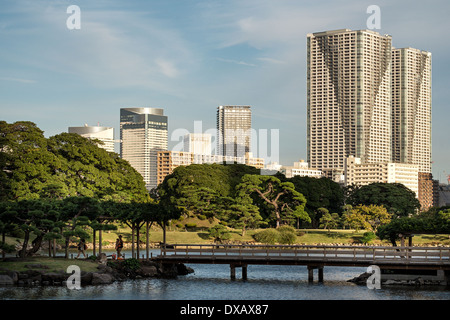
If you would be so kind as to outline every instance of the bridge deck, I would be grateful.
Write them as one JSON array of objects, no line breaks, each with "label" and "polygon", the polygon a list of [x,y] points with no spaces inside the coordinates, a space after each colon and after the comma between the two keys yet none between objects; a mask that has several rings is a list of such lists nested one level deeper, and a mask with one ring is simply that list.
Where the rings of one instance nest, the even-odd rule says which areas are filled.
[{"label": "bridge deck", "polygon": [[377,265],[381,268],[404,269],[423,269],[450,270],[450,248],[444,247],[401,247],[379,246],[332,246],[326,245],[322,246],[294,245],[235,245],[213,244],[206,245],[182,244],[161,246],[161,254],[154,259],[163,263],[221,264],[240,265],[253,264],[327,266],[362,266]]}]

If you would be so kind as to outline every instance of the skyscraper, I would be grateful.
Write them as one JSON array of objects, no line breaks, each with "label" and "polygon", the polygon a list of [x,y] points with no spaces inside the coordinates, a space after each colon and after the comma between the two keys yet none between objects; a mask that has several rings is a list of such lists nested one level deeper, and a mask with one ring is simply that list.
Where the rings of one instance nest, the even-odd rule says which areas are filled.
[{"label": "skyscraper", "polygon": [[212,151],[211,144],[211,134],[201,133],[189,133],[184,136],[184,151],[186,152],[190,152],[196,154],[202,154],[211,155]]},{"label": "skyscraper", "polygon": [[361,159],[362,163],[391,162],[391,37],[368,30],[353,31],[348,29],[332,31],[320,32],[307,35],[307,160],[312,167],[325,171],[344,168],[346,158],[351,155]]},{"label": "skyscraper", "polygon": [[432,53],[411,48],[392,49],[392,51],[392,123],[393,161],[418,165],[420,173],[431,173],[431,56]]},{"label": "skyscraper", "polygon": [[126,160],[142,175],[148,190],[157,187],[157,152],[167,150],[168,146],[168,117],[164,116],[163,109],[155,108],[121,108],[120,113],[120,133],[121,143],[120,154],[122,158]]},{"label": "skyscraper", "polygon": [[98,146],[109,152],[114,152],[114,127],[92,126],[88,126],[86,123],[85,126],[79,127],[68,127],[68,133],[76,133],[86,138],[93,139],[98,139],[104,143]]},{"label": "skyscraper", "polygon": [[246,153],[251,152],[251,106],[219,106],[217,109],[217,132],[218,130],[217,139],[217,154],[235,157],[244,157]]}]

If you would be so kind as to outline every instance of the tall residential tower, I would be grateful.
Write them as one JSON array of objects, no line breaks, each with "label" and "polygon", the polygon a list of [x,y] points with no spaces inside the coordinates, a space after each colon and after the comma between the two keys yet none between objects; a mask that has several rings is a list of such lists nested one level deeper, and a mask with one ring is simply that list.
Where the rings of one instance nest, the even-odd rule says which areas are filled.
[{"label": "tall residential tower", "polygon": [[391,37],[368,30],[353,31],[348,29],[320,32],[307,35],[307,160],[311,166],[325,172],[329,170],[343,170],[346,158],[351,155],[361,159],[362,163],[391,162]]},{"label": "tall residential tower", "polygon": [[432,53],[411,48],[394,49],[392,51],[392,117],[393,161],[419,165],[419,172],[431,173],[431,56]]},{"label": "tall residential tower", "polygon": [[120,153],[121,157],[129,162],[131,166],[137,170],[142,175],[148,190],[157,187],[157,152],[167,150],[168,146],[168,118],[164,114],[163,109],[155,108],[121,108],[120,113],[120,134],[121,142]]}]

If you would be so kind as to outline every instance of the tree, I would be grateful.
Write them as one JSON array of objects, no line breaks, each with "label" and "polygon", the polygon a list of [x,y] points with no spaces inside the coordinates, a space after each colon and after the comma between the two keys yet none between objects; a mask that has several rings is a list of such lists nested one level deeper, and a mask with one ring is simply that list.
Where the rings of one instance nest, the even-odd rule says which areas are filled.
[{"label": "tree", "polygon": [[382,225],[386,224],[391,221],[391,216],[383,206],[371,205],[367,206],[363,205],[359,205],[353,208],[352,208],[346,213],[345,218],[348,224],[352,227],[357,230],[363,229],[372,231],[376,232],[378,227]]},{"label": "tree", "polygon": [[333,212],[341,213],[344,202],[344,192],[339,184],[325,177],[319,178],[295,176],[286,180],[293,183],[296,191],[300,192],[306,199],[306,204],[305,209],[310,216],[313,227],[317,226],[322,215],[320,213],[319,208],[325,208],[330,211]]},{"label": "tree", "polygon": [[208,232],[209,236],[213,238],[215,242],[222,242],[231,238],[231,235],[227,228],[224,226],[219,224],[215,226],[208,229]]},{"label": "tree", "polygon": [[87,196],[100,199],[113,196],[117,194],[125,194],[134,201],[144,201],[148,199],[148,193],[141,175],[126,161],[120,158],[117,154],[109,152],[99,147],[95,142],[76,134],[62,133],[46,139],[43,133],[33,122],[21,121],[10,124],[0,120],[0,192],[0,201],[48,198],[63,198],[69,196]]},{"label": "tree", "polygon": [[[26,256],[37,252],[46,233],[54,230],[56,221],[59,219],[59,212],[54,207],[54,203],[45,200],[37,199],[30,200],[23,200],[16,202],[11,202],[7,212],[11,223],[17,224],[24,233],[24,239],[21,250],[19,252],[20,257],[24,258]],[[32,248],[28,251],[28,246],[30,241],[30,237],[33,232],[36,236],[32,243]]]},{"label": "tree", "polygon": [[247,228],[256,228],[262,223],[262,219],[257,206],[250,204],[240,203],[236,200],[235,204],[231,205],[228,210],[226,216],[228,216],[224,220],[228,222],[231,227],[236,228],[242,228],[242,236],[246,236],[245,235]]},{"label": "tree", "polygon": [[433,209],[410,217],[400,217],[393,219],[387,224],[379,227],[376,233],[379,238],[389,240],[396,247],[396,241],[400,239],[403,240],[404,236],[415,234],[437,234],[441,233],[446,234],[450,234],[450,209],[438,210]]},{"label": "tree", "polygon": [[420,208],[420,203],[416,197],[415,193],[400,183],[373,183],[362,187],[361,187],[352,192],[347,200],[347,203],[353,206],[362,205],[373,205],[384,206],[388,212],[393,214],[396,216],[406,216],[417,213]]},{"label": "tree", "polygon": [[327,211],[323,213],[322,217],[320,219],[320,227],[325,228],[323,229],[328,229],[328,231],[329,233],[331,228],[335,229],[339,226],[339,222],[340,218],[339,214],[335,213],[330,214],[327,209]]},{"label": "tree", "polygon": [[[246,175],[242,178],[242,182],[236,187],[237,196],[243,199],[250,197],[254,195],[261,199],[268,205],[276,219],[276,227],[278,228],[282,220],[296,217],[306,221],[310,221],[310,218],[304,210],[306,200],[303,195],[295,190],[293,184],[289,182],[282,182],[277,178],[273,176]],[[252,203],[249,199],[246,203]]]},{"label": "tree", "polygon": [[102,208],[98,200],[90,197],[67,197],[62,202],[62,221],[64,222],[63,231],[63,235],[65,239],[65,258],[68,258],[68,251],[70,239],[72,237],[88,239],[91,237],[90,236],[85,229],[90,226],[91,222],[97,219],[102,213]]}]

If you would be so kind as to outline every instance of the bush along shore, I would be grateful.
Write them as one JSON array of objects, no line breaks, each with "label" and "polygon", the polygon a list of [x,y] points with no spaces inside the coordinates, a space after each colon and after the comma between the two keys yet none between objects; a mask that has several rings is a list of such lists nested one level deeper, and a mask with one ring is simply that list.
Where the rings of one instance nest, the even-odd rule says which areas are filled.
[{"label": "bush along shore", "polygon": [[[119,281],[123,281],[133,279],[158,278],[175,278],[181,275],[186,275],[195,271],[183,264],[163,265],[150,260],[125,259],[123,260],[107,260],[105,256],[101,256],[90,263],[97,264],[96,271],[86,271],[80,270],[80,278],[81,286],[110,284]],[[0,286],[10,285],[15,286],[66,286],[68,279],[72,274],[62,270],[53,270],[45,264],[35,263],[30,259],[29,263],[25,265],[25,270],[18,271],[14,270],[9,270],[0,264]],[[16,261],[19,259],[13,258],[7,258],[2,261],[9,262]]]}]

